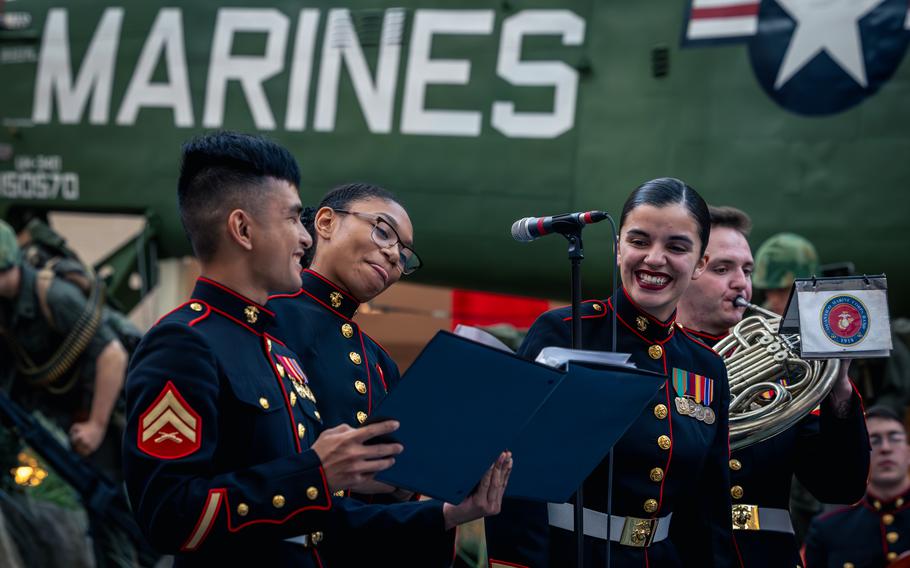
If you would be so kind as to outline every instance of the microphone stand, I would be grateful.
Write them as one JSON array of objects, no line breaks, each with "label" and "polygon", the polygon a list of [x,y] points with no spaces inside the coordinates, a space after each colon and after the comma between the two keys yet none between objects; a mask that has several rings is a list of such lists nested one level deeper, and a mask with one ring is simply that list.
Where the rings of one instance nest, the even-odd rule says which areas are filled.
[{"label": "microphone stand", "polygon": [[[572,328],[571,339],[572,349],[582,349],[582,320],[580,315],[581,289],[580,265],[584,255],[581,234],[581,226],[574,231],[562,234],[569,242],[568,257],[571,263],[571,310]],[[574,507],[574,522],[576,541],[576,567],[584,568],[584,505],[583,488],[584,480],[577,489]]]}]

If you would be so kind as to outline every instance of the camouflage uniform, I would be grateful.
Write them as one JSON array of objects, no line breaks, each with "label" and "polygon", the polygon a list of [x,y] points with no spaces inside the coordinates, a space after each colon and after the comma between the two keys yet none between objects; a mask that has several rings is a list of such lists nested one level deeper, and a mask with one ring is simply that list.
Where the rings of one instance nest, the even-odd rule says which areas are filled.
[{"label": "camouflage uniform", "polygon": [[[22,373],[23,356],[27,357],[26,366],[41,366],[52,357],[85,311],[88,300],[83,292],[70,282],[54,277],[47,288],[46,301],[53,322],[48,321],[42,309],[37,287],[38,271],[24,262],[14,232],[5,222],[0,221],[0,273],[18,267],[20,271],[19,292],[13,299],[0,298],[0,376],[2,388],[27,411],[38,411],[53,422],[62,432],[68,432],[72,424],[87,420],[93,397],[96,360],[109,343],[118,338],[104,317],[77,359],[60,378],[42,386],[31,384]],[[114,527],[97,527],[94,536],[104,557],[96,557],[97,566],[135,566],[134,553],[128,539]],[[120,482],[120,438],[123,431],[112,416],[103,443],[88,459],[114,480]],[[15,456],[8,453],[0,459],[5,467]],[[15,448],[17,444],[8,440],[9,432],[4,429],[8,448]],[[10,470],[5,468],[0,475]]]},{"label": "camouflage uniform", "polygon": [[816,249],[807,239],[792,233],[780,233],[771,237],[760,246],[755,256],[755,264],[752,279],[753,287],[757,289],[772,289],[789,288],[796,278],[807,278],[819,273],[819,259]]}]

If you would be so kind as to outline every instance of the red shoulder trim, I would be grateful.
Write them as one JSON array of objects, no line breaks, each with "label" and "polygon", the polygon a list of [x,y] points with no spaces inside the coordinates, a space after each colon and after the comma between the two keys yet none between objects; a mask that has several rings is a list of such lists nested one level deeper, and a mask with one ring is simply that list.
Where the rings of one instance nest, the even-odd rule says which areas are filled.
[{"label": "red shoulder trim", "polygon": [[205,310],[202,315],[190,321],[188,325],[192,327],[201,321],[207,318],[211,313],[211,307],[204,302],[196,302],[205,306]]},{"label": "red shoulder trim", "polygon": [[[591,300],[585,300],[581,302],[582,305],[587,304],[598,304],[602,306],[602,313],[598,313],[590,315],[582,315],[580,319],[595,319],[605,317],[609,311],[610,306],[606,303],[600,300],[593,299]],[[572,316],[568,316],[570,317],[563,318],[563,321],[570,321]],[[569,306],[562,306],[565,307],[571,307]]]},{"label": "red shoulder trim", "polygon": [[294,298],[299,296],[303,291],[302,287],[293,293],[275,294],[268,297],[268,301],[271,301],[272,299],[289,298]]},{"label": "red shoulder trim", "polygon": [[153,327],[157,326],[163,319],[172,314],[178,311],[192,302],[192,299],[181,304],[159,317],[156,321],[152,326]]},{"label": "red shoulder trim", "polygon": [[847,505],[819,515],[816,519],[820,521],[827,519],[836,515],[851,511],[858,507],[855,505]]},{"label": "red shoulder trim", "polygon": [[709,351],[715,356],[720,357],[720,355],[709,346],[697,338],[692,336],[686,328],[682,327],[678,327],[684,337],[688,338],[691,341]]}]

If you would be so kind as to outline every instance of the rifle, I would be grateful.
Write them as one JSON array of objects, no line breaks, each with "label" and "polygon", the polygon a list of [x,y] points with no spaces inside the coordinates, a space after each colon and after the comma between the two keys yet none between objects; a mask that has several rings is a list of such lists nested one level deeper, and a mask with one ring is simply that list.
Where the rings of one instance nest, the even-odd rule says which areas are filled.
[{"label": "rifle", "polygon": [[122,489],[95,466],[73,452],[62,444],[30,414],[0,390],[0,421],[15,430],[19,437],[44,458],[54,471],[64,479],[79,495],[89,517],[113,523],[129,536],[139,550],[153,551],[142,534],[130,510]]}]

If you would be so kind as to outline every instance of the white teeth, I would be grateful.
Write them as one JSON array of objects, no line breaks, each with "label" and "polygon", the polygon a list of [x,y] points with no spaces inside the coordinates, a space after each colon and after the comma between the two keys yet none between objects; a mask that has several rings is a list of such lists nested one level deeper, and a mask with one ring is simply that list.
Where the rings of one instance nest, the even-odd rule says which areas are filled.
[{"label": "white teeth", "polygon": [[645,283],[658,286],[666,284],[669,278],[662,276],[654,276],[642,273],[640,273],[639,278]]}]

